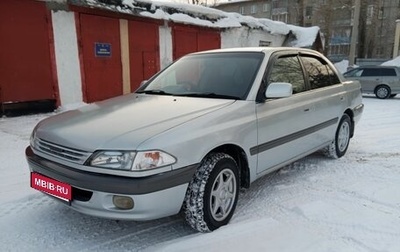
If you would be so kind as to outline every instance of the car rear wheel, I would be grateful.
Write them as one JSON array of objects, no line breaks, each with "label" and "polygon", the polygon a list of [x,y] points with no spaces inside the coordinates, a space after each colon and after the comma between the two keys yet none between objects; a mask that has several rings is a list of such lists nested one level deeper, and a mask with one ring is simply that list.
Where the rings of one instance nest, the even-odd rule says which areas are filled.
[{"label": "car rear wheel", "polygon": [[202,232],[207,232],[212,231],[228,223],[233,215],[237,203],[239,191],[239,176],[238,167],[234,159],[229,155],[222,153],[214,153],[209,155],[202,161],[200,166],[189,185],[186,195],[184,205],[184,210],[185,218],[189,225],[196,230]]},{"label": "car rear wheel", "polygon": [[377,87],[376,86],[375,93],[376,97],[380,99],[384,99],[388,98],[391,94],[391,91],[389,87],[385,85],[381,85]]},{"label": "car rear wheel", "polygon": [[350,117],[346,114],[345,113],[341,119],[336,132],[334,141],[323,150],[324,154],[329,157],[334,158],[339,158],[343,156],[346,152],[348,148],[351,136],[351,121]]}]

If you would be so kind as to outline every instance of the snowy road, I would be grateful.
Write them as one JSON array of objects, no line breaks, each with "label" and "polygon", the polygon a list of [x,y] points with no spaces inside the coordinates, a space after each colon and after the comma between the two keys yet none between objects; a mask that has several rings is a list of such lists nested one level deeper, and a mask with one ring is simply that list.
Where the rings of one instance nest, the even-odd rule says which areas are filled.
[{"label": "snowy road", "polygon": [[0,171],[3,176],[0,185],[0,251],[97,251],[241,251],[400,251],[400,97],[388,100],[380,100],[370,97],[365,97],[364,102],[366,106],[363,117],[357,129],[346,156],[338,160],[330,160],[318,154],[311,155],[257,181],[248,190],[241,192],[235,215],[229,225],[209,234],[198,234],[191,230],[179,215],[150,222],[118,222],[86,216],[68,209],[61,204],[40,193],[29,188],[29,173],[24,157],[24,150],[29,141],[29,135],[35,123],[48,115],[38,115],[0,119]]}]

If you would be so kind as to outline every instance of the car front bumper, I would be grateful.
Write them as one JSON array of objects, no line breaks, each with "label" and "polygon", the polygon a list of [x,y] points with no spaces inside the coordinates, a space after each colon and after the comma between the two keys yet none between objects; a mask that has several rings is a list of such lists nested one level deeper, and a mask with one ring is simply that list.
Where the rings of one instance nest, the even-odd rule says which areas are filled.
[{"label": "car front bumper", "polygon": [[[149,220],[177,214],[182,206],[188,184],[191,180],[198,165],[196,164],[179,169],[150,176],[137,178],[117,176],[83,171],[71,168],[45,159],[33,153],[31,147],[26,147],[26,156],[30,171],[34,172],[70,185],[72,186],[72,199],[69,203],[70,208],[88,215],[112,219],[127,220]],[[127,210],[120,209],[113,204],[113,196],[123,196],[132,198],[134,203],[134,208]]]}]

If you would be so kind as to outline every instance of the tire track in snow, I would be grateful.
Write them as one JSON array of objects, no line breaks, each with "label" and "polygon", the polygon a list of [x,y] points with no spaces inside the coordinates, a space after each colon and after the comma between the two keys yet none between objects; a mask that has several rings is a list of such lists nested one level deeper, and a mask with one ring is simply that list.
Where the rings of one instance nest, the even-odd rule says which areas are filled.
[{"label": "tire track in snow", "polygon": [[54,202],[55,201],[50,198],[40,193],[34,195],[26,197],[17,201],[13,201],[5,203],[0,205],[0,219],[6,217],[8,216],[6,215],[15,215],[35,207],[46,204],[53,204]]},{"label": "tire track in snow", "polygon": [[[400,204],[388,204],[368,194],[358,192],[345,186],[353,185],[360,177],[364,177],[363,181],[368,180],[375,181],[379,184],[387,185],[391,183],[395,187],[400,181],[391,181],[386,169],[376,168],[375,162],[381,163],[382,155],[371,156],[367,168],[362,161],[357,165],[348,165],[356,155],[351,155],[338,160],[332,160],[321,157],[315,154],[287,166],[278,171],[255,182],[250,189],[241,194],[239,200],[239,210],[235,215],[233,221],[238,222],[247,219],[236,215],[247,215],[254,216],[254,211],[261,217],[269,217],[289,225],[305,227],[314,233],[318,226],[318,235],[324,234],[334,240],[339,240],[344,243],[351,243],[352,247],[357,247],[361,250],[377,251],[381,249],[383,241],[400,241],[400,221],[393,223],[388,222],[384,228],[380,226],[376,227],[372,224],[360,222],[356,225],[335,218],[331,219],[327,216],[317,214],[313,216],[304,211],[310,205],[321,202],[321,207],[329,207],[337,202],[346,202],[346,204],[364,207],[367,212],[380,215],[391,215],[400,219]],[[377,237],[375,242],[364,243],[364,237],[371,237]],[[324,166],[332,167],[332,162],[337,163],[337,169],[328,169]],[[397,153],[388,153],[385,157],[397,157]],[[358,239],[348,237],[354,237],[354,233],[358,234]],[[350,212],[349,215],[358,215]]]},{"label": "tire track in snow", "polygon": [[[0,235],[4,241],[10,241],[0,243],[0,251],[8,251],[17,248],[21,251],[36,251],[46,248],[47,250],[64,251],[137,251],[164,241],[170,240],[194,233],[192,229],[185,224],[183,218],[176,216],[148,222],[115,221],[97,218],[78,213],[59,204],[50,198],[44,195],[31,198],[30,202],[26,201],[20,202],[13,207],[2,207],[3,213],[0,218],[0,225],[3,227],[0,231]],[[152,236],[157,237],[156,239],[147,239]]]}]

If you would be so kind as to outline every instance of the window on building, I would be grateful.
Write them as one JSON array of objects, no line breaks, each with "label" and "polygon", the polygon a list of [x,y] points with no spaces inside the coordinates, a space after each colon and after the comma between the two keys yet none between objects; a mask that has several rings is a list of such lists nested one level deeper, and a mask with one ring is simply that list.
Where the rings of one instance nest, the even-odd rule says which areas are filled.
[{"label": "window on building", "polygon": [[257,5],[251,5],[251,14],[253,14],[257,13]]},{"label": "window on building", "polygon": [[372,22],[374,10],[374,5],[368,5],[367,10],[367,18],[366,22],[369,26]]},{"label": "window on building", "polygon": [[286,23],[288,22],[288,13],[280,13],[282,14],[277,14],[273,15],[273,19],[274,21],[278,21]]},{"label": "window on building", "polygon": [[384,19],[385,17],[384,7],[380,7],[378,14],[378,18],[380,19]]},{"label": "window on building", "polygon": [[273,10],[274,8],[278,8],[279,6],[278,1],[277,0],[273,0],[272,2],[272,6]]},{"label": "window on building", "polygon": [[245,7],[244,6],[240,6],[239,9],[239,13],[241,14],[245,14]]},{"label": "window on building", "polygon": [[263,5],[263,12],[270,12],[270,8],[271,8],[270,4],[266,3],[264,4]]},{"label": "window on building", "polygon": [[312,16],[313,7],[312,6],[308,6],[307,5],[305,14],[307,18]]}]

